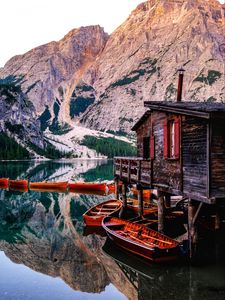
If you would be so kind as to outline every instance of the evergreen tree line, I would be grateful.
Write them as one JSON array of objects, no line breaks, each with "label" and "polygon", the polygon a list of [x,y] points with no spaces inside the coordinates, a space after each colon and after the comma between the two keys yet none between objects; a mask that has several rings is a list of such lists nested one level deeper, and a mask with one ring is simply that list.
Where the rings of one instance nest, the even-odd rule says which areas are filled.
[{"label": "evergreen tree line", "polygon": [[115,156],[136,156],[136,147],[135,147],[128,143],[114,138],[102,138],[104,137],[99,138],[91,136],[85,136],[83,142],[82,140],[82,145],[84,145],[91,149],[96,150],[97,153],[100,153],[109,157],[109,158],[113,158]]},{"label": "evergreen tree line", "polygon": [[12,138],[8,137],[6,134],[2,133],[0,135],[0,160],[6,160],[25,159],[29,159],[30,157],[30,155],[28,151],[20,145]]}]

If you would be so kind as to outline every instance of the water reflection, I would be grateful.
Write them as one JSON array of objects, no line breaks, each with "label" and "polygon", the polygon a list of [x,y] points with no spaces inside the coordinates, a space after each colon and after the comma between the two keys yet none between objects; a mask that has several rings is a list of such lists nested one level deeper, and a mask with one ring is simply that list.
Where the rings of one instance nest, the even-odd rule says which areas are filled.
[{"label": "water reflection", "polygon": [[[184,264],[157,265],[151,264],[128,253],[123,252],[107,241],[105,236],[95,231],[89,232],[83,228],[82,214],[90,207],[113,196],[81,195],[70,193],[49,193],[32,192],[24,193],[0,190],[0,249],[12,262],[26,266],[35,271],[54,277],[59,277],[65,282],[65,286],[69,286],[75,291],[80,291],[88,293],[85,299],[91,299],[94,293],[97,298],[112,299],[122,299],[126,298],[132,300],[141,299],[225,299],[225,268],[221,262],[194,268]],[[25,164],[23,169],[19,162],[16,168],[11,162],[7,167],[0,164],[1,178],[4,168],[12,168],[14,172],[14,178],[23,176],[32,180],[49,179],[65,180],[65,176],[84,179],[90,181],[106,179],[113,179],[108,176],[112,169],[112,163],[89,162],[80,162],[76,164],[69,162],[60,164],[59,162],[53,163],[48,162],[37,165],[31,164]],[[46,291],[42,290],[44,296],[54,300],[55,296],[49,296],[49,291],[53,285],[49,282],[49,287]],[[11,283],[5,283],[6,288]]]},{"label": "water reflection", "polygon": [[1,215],[0,240],[0,249],[14,262],[23,264],[36,271],[55,277],[60,277],[70,286],[74,289],[87,292],[101,292],[109,283],[106,271],[92,251],[85,245],[77,231],[71,218],[71,203],[72,199],[70,195],[59,195],[57,199],[55,195],[49,195],[49,203],[45,207],[40,201],[34,200],[33,195],[28,193],[19,198],[15,195],[4,199],[1,191]]},{"label": "water reflection", "polygon": [[102,160],[78,160],[74,161],[70,160],[63,161],[59,161],[19,161],[15,162],[9,161],[2,161],[0,164],[0,177],[4,177],[12,179],[18,179],[23,178],[27,179],[31,181],[42,181],[46,180],[61,181],[68,181],[66,180],[75,181],[81,180],[86,181],[92,181],[113,180],[113,166],[112,161]]},{"label": "water reflection", "polygon": [[225,295],[225,266],[218,264],[210,264],[199,267],[192,267],[187,264],[177,264],[159,265],[151,264],[130,254],[118,250],[112,243],[107,240],[103,248],[104,253],[113,259],[130,282],[132,283],[133,287],[137,292],[137,299],[141,300],[148,299],[210,299],[224,299]]}]

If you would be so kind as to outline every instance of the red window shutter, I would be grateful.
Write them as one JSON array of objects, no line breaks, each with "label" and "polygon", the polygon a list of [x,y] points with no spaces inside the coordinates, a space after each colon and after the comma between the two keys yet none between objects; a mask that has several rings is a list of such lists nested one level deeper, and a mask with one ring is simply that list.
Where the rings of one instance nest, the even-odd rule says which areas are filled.
[{"label": "red window shutter", "polygon": [[180,156],[180,118],[176,118],[174,122],[174,131],[175,137],[174,135],[175,143],[175,147],[174,151],[175,157],[176,158],[178,159]]},{"label": "red window shutter", "polygon": [[165,120],[164,125],[164,158],[167,159],[168,157],[168,124],[167,120]]},{"label": "red window shutter", "polygon": [[153,134],[150,138],[150,159],[154,159],[155,157],[155,137]]}]

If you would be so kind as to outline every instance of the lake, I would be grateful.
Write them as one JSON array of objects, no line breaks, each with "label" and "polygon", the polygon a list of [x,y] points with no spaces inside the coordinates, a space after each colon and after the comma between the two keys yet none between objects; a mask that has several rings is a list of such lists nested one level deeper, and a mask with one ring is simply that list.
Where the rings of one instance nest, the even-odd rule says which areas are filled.
[{"label": "lake", "polygon": [[[102,232],[90,232],[84,227],[82,215],[88,208],[102,201],[113,199],[114,195],[103,196],[89,195],[81,195],[73,193],[30,192],[24,193],[14,191],[0,190],[0,299],[39,299],[61,299],[65,300],[70,299],[108,299],[128,299],[132,300],[139,299],[215,299],[225,299],[225,267],[224,262],[219,260],[207,263],[203,266],[191,267],[185,263],[176,263],[164,265],[151,264],[130,254],[123,252],[110,243]],[[113,166],[112,161],[96,160],[79,160],[75,161],[50,161],[36,162],[32,161],[14,162],[0,162],[0,177],[8,177],[12,179],[25,178],[31,181],[49,180],[60,181],[68,180],[75,181],[100,181],[113,179]]]}]

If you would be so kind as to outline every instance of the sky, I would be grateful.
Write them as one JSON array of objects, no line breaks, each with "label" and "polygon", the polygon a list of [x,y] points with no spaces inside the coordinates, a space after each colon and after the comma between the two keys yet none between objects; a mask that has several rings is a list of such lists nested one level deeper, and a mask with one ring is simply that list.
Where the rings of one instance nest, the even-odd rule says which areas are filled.
[{"label": "sky", "polygon": [[[2,0],[0,8],[0,30],[1,35],[0,58],[0,67],[3,67],[6,62],[13,56],[18,54],[22,54],[37,46],[53,41],[58,41],[71,30],[78,27],[98,24],[104,28],[106,32],[110,33],[116,29],[129,15],[132,10],[140,3],[146,0]],[[222,4],[225,0],[220,0]]]},{"label": "sky", "polygon": [[129,15],[132,10],[140,3],[144,2],[144,0],[2,0],[0,7],[0,32],[1,36],[0,57],[0,67],[3,67],[6,62],[13,56],[18,54],[22,54],[37,46],[53,41],[58,41],[71,30],[80,26],[97,25],[104,27],[105,31],[110,33],[116,29]]}]

